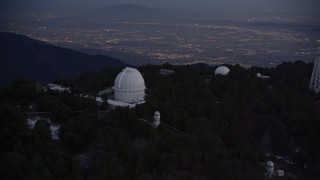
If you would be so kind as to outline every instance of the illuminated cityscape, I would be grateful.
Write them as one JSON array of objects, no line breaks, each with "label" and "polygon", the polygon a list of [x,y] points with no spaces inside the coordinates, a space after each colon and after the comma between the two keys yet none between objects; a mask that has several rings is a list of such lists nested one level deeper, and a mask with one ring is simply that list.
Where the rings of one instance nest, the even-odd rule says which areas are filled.
[{"label": "illuminated cityscape", "polygon": [[166,62],[174,64],[192,64],[196,63],[219,64],[227,63],[230,64],[240,64],[244,66],[274,66],[283,61],[292,61],[297,60],[312,61],[314,44],[320,44],[320,38],[316,30],[320,26],[311,20],[306,22],[306,17],[293,16],[293,17],[281,16],[265,18],[248,18],[242,17],[223,20],[194,19],[182,21],[130,20],[117,20],[111,19],[92,21],[88,20],[83,22],[76,21],[68,15],[62,15],[52,14],[40,15],[34,14],[24,19],[16,19],[9,23],[2,23],[0,28],[6,31],[24,34],[36,39],[52,44],[82,51],[88,53],[109,55],[120,59],[128,63],[139,65],[149,63],[160,64]]}]

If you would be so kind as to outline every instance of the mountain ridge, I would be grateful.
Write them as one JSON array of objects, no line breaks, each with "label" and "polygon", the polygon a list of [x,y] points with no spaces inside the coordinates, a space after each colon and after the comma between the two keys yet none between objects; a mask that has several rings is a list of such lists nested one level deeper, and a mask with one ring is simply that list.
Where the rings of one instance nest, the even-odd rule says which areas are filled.
[{"label": "mountain ridge", "polygon": [[107,56],[99,55],[89,55],[76,51],[52,45],[30,38],[26,36],[13,33],[4,32],[0,32],[0,75],[2,78],[0,82],[0,86],[4,86],[10,84],[15,79],[21,77],[26,78],[45,83],[58,78],[65,78],[74,76],[87,71],[95,71],[105,67],[120,68],[129,65]]}]

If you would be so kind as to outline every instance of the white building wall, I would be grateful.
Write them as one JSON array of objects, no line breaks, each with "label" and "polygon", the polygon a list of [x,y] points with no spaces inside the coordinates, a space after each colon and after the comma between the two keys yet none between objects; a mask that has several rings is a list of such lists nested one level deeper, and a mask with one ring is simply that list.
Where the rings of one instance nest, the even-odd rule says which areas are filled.
[{"label": "white building wall", "polygon": [[116,101],[125,102],[129,103],[136,102],[144,101],[145,93],[145,91],[143,90],[126,92],[126,91],[115,90],[114,96]]}]

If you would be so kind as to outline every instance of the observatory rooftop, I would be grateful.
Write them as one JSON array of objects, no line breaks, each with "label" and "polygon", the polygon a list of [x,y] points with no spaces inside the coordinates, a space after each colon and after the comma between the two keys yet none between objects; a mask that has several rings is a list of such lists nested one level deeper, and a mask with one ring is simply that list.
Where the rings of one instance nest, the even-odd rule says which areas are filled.
[{"label": "observatory rooftop", "polygon": [[221,75],[226,76],[230,71],[230,69],[228,67],[224,66],[219,66],[215,71],[215,75]]},{"label": "observatory rooftop", "polygon": [[[145,89],[146,89],[144,80],[140,72],[136,69],[128,67],[126,67],[118,74],[114,82],[114,87],[113,85],[114,93],[114,99],[109,99],[112,101],[108,101],[109,104],[122,106],[124,105],[120,103],[128,103],[133,104],[141,102],[144,102],[145,93]],[[114,103],[117,102],[119,103]]]},{"label": "observatory rooftop", "polygon": [[118,90],[125,91],[129,91],[144,90],[145,88],[145,83],[143,78],[140,72],[136,69],[128,67],[124,68],[121,73],[119,73],[115,80],[115,81],[113,89]]}]

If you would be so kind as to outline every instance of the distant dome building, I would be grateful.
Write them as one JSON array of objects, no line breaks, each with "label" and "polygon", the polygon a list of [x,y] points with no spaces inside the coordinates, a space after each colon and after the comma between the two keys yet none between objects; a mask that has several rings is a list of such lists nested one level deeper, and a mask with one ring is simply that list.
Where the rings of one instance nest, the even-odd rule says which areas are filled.
[{"label": "distant dome building", "polygon": [[271,76],[262,75],[261,73],[257,73],[256,77],[257,75],[257,78],[265,79],[269,79],[270,77]]},{"label": "distant dome building", "polygon": [[118,101],[126,103],[136,103],[142,101],[144,101],[145,93],[145,88],[146,90],[144,79],[141,74],[137,69],[127,67],[121,71],[117,76],[115,80],[113,88],[114,90],[114,97],[116,101]]},{"label": "distant dome building", "polygon": [[215,71],[215,75],[221,75],[226,76],[230,71],[230,69],[228,67],[224,66],[219,66]]},{"label": "distant dome building", "polygon": [[262,76],[261,73],[257,73],[256,77],[257,76],[259,78]]},{"label": "distant dome building", "polygon": [[158,111],[157,110],[154,114],[154,119],[153,124],[154,128],[157,128],[160,124],[160,112]]},{"label": "distant dome building", "polygon": [[274,163],[272,161],[268,161],[266,164],[266,175],[270,176],[270,178],[273,174],[274,170]]}]

